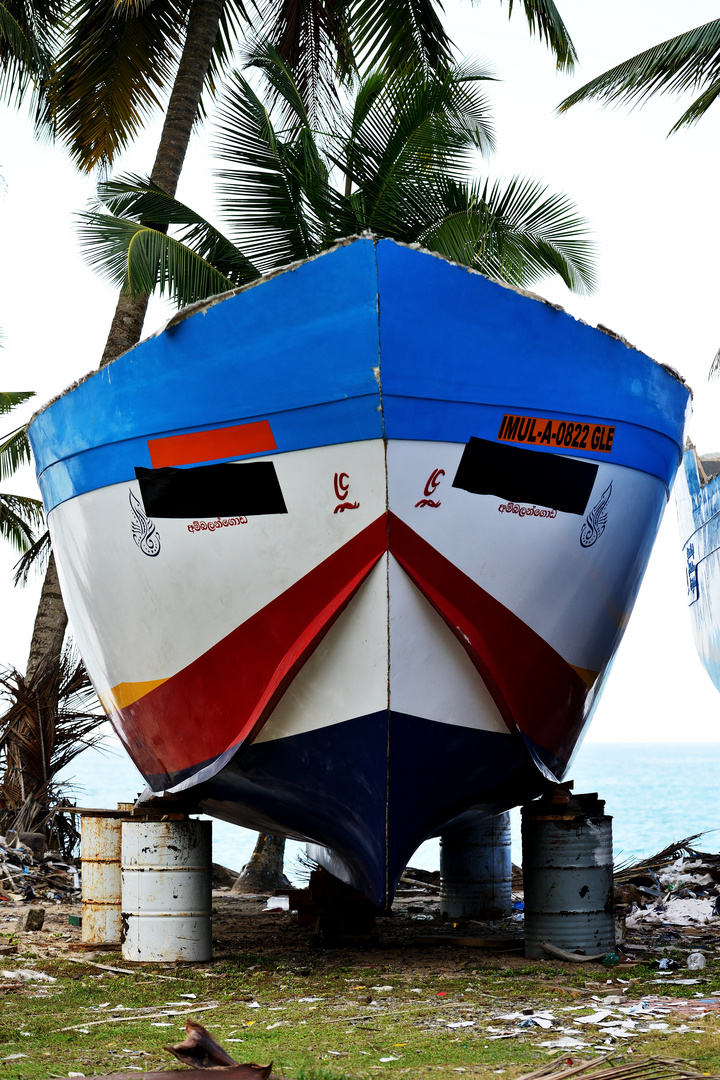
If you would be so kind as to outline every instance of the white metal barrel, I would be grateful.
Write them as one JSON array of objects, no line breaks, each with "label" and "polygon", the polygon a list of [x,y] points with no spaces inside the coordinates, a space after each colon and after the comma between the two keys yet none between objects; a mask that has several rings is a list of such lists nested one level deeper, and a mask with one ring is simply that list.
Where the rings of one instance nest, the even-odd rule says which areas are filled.
[{"label": "white metal barrel", "polygon": [[121,939],[121,819],[109,817],[81,816],[82,905],[82,941],[91,944],[119,944]]},{"label": "white metal barrel", "polygon": [[212,823],[198,820],[179,821],[125,821],[122,826],[122,954],[126,961],[207,961],[212,953],[211,918],[211,871]]},{"label": "white metal barrel", "polygon": [[522,832],[524,896],[525,954],[528,958],[547,958],[548,954],[541,943],[548,942],[569,951],[590,955],[615,950],[612,827],[612,818],[603,813],[605,803],[594,794],[568,794],[547,795],[522,807]]}]

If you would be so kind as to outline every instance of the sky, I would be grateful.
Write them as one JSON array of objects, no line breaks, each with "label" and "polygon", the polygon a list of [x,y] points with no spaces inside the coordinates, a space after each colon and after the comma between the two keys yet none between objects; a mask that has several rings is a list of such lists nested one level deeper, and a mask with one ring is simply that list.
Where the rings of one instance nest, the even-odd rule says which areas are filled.
[{"label": "sky", "polygon": [[[694,129],[666,138],[683,102],[663,97],[634,110],[585,104],[558,118],[554,111],[559,101],[585,80],[658,41],[718,17],[718,4],[703,0],[602,0],[557,0],[581,60],[574,76],[557,73],[549,51],[530,36],[519,4],[508,22],[507,4],[489,0],[474,5],[447,0],[446,24],[463,53],[486,60],[501,81],[490,85],[498,135],[498,154],[480,166],[484,175],[508,177],[516,173],[545,181],[550,190],[568,193],[590,223],[598,246],[599,287],[592,296],[574,296],[559,282],[543,282],[535,290],[590,323],[607,325],[657,360],[679,369],[694,391],[694,415],[688,432],[700,451],[720,450],[720,383],[708,383],[707,372],[720,342],[719,283],[720,218],[717,202],[719,103]],[[17,412],[18,421],[98,364],[115,306],[116,294],[83,264],[76,241],[74,215],[92,199],[96,178],[79,176],[61,149],[36,142],[27,116],[0,110],[0,234],[4,245],[0,264],[0,386],[5,390],[36,390],[33,407]],[[586,742],[718,741],[720,698],[698,661],[691,635],[681,546],[672,497],[635,609]],[[0,548],[0,665],[24,668],[39,590],[37,579],[21,590],[11,587],[12,552]],[[209,216],[214,213],[209,131],[195,135],[177,196]],[[150,172],[158,131],[149,129],[115,169]],[[32,471],[23,469],[4,489],[36,495]],[[146,323],[145,334],[156,331],[172,310],[154,301]]]}]

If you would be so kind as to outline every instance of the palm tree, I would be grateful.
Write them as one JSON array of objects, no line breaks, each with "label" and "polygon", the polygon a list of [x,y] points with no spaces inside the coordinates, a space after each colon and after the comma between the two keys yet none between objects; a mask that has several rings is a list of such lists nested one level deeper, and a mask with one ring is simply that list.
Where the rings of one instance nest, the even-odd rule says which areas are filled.
[{"label": "palm tree", "polygon": [[[252,60],[271,88],[276,107],[271,114],[244,75],[235,73],[220,113],[217,153],[226,166],[220,174],[220,192],[228,236],[143,177],[127,176],[99,185],[104,205],[82,215],[82,240],[88,261],[131,295],[166,292],[181,306],[239,286],[290,263],[323,251],[345,237],[366,231],[423,246],[509,283],[528,286],[547,273],[558,273],[570,289],[582,291],[593,287],[592,250],[584,224],[565,196],[551,195],[537,182],[514,178],[506,184],[467,180],[477,153],[492,149],[493,134],[482,84],[488,75],[469,63],[438,74],[415,69],[394,77],[375,72],[359,83],[351,105],[338,105],[324,133],[314,129],[293,74],[270,43],[258,48]],[[176,228],[178,236],[167,236],[167,226]]]},{"label": "palm tree", "polygon": [[604,103],[623,101],[630,103],[641,103],[656,93],[681,94],[687,92],[699,93],[671,129],[671,133],[696,122],[704,115],[720,94],[720,20],[714,20],[656,45],[610,69],[584,85],[561,102],[558,110],[565,111],[581,101],[596,99]]},{"label": "palm tree", "polygon": [[[89,171],[99,165],[110,167],[117,153],[126,147],[150,112],[157,107],[177,65],[151,181],[170,196],[174,196],[192,130],[202,112],[203,88],[213,93],[242,32],[261,30],[275,46],[280,56],[294,68],[298,88],[313,119],[317,119],[325,103],[336,98],[336,81],[346,81],[356,72],[381,66],[392,72],[418,66],[441,70],[451,64],[452,44],[442,25],[440,0],[318,0],[299,6],[294,0],[264,1],[250,11],[240,0],[155,0],[151,5],[137,0],[77,0],[68,20],[72,28],[48,86],[49,103],[45,114],[81,169]],[[553,50],[559,68],[571,69],[577,54],[553,0],[521,0],[531,30]],[[148,298],[121,294],[101,362],[105,365],[140,339]],[[509,0],[510,16],[515,2]]]}]

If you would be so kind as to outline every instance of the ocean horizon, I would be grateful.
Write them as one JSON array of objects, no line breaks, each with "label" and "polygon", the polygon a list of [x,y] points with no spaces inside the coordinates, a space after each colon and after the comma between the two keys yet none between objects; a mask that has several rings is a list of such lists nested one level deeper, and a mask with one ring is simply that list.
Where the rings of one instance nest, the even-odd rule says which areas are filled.
[{"label": "ocean horizon", "polygon": [[[567,778],[573,780],[575,792],[596,792],[605,802],[605,812],[613,817],[613,842],[615,862],[626,862],[652,856],[667,846],[698,833],[706,833],[694,846],[713,852],[720,850],[717,777],[720,773],[720,741],[709,743],[583,743]],[[144,788],[144,782],[115,738],[108,737],[105,748],[85,751],[61,775],[75,786],[73,795],[79,806],[115,808],[118,802],[133,801]],[[238,871],[250,857],[257,833],[213,819],[213,860]],[[422,844],[409,863],[428,870],[439,869],[439,840],[433,837]],[[292,881],[302,881],[303,868],[299,858],[305,845],[289,840],[286,846],[285,872]],[[520,812],[517,807],[511,811],[512,861],[521,864]]]}]

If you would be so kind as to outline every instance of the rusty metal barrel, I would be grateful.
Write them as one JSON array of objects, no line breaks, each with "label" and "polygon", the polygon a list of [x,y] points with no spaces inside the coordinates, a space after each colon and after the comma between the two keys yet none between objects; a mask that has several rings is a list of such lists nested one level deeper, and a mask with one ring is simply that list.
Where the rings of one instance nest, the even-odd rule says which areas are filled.
[{"label": "rusty metal barrel", "polygon": [[133,961],[207,961],[212,955],[211,913],[211,872],[212,822],[192,820],[126,821],[122,823],[122,921],[121,934],[123,959]]},{"label": "rusty metal barrel", "polygon": [[89,944],[120,944],[121,934],[121,818],[82,815],[81,820],[82,904],[82,941]]},{"label": "rusty metal barrel", "polygon": [[512,876],[510,814],[504,813],[493,817],[477,816],[443,832],[440,841],[440,872],[441,880],[440,909],[443,916],[450,918],[491,918],[509,914],[512,906],[511,881]]},{"label": "rusty metal barrel", "polygon": [[604,802],[594,794],[571,794],[561,789],[524,806],[521,811],[524,891],[525,953],[527,958],[548,958],[548,953],[541,944],[546,942],[569,951],[590,956],[612,951],[615,946],[612,829],[612,818],[604,813]]}]

